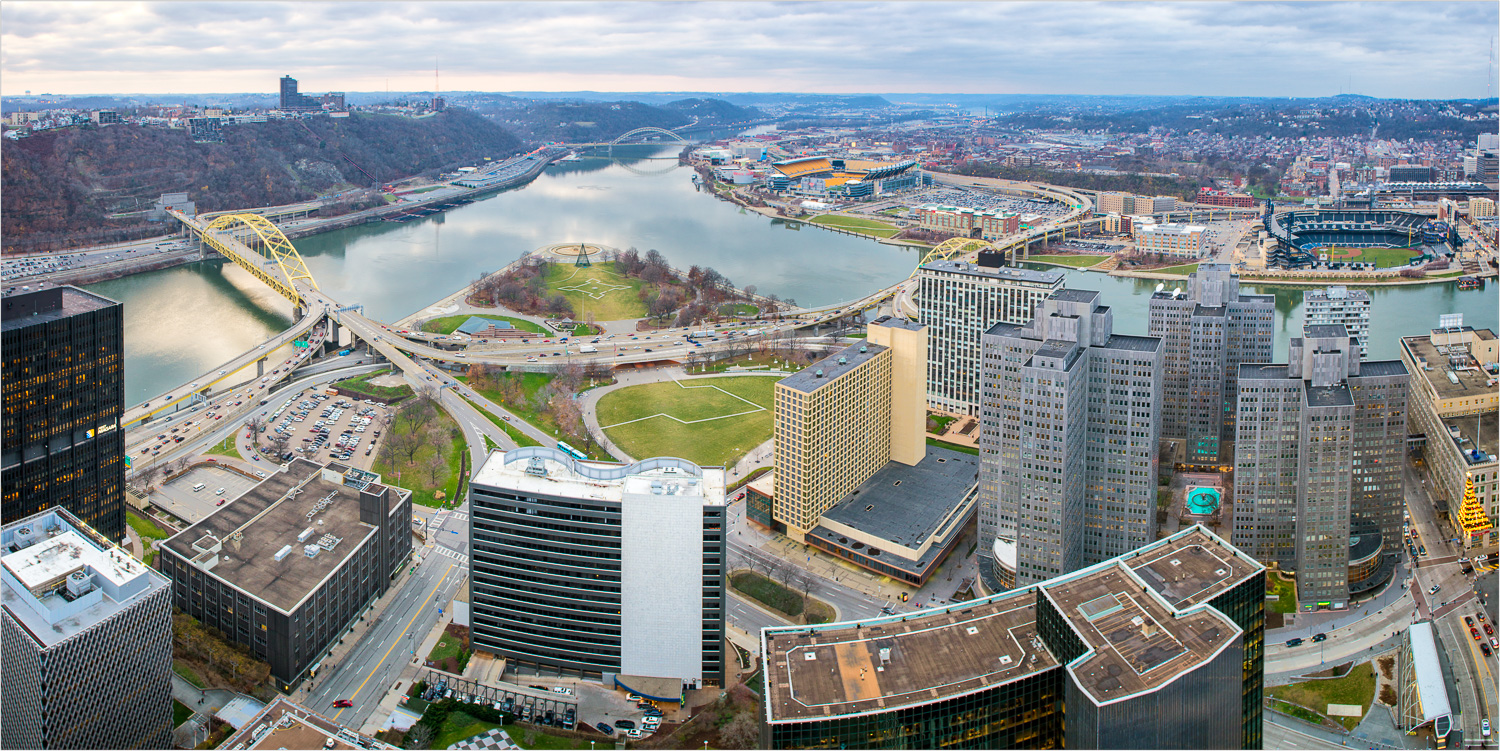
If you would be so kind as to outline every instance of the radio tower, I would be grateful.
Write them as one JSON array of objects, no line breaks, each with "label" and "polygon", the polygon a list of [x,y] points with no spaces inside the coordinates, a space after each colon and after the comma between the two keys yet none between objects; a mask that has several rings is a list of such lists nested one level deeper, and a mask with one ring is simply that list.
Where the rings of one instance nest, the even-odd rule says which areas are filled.
[{"label": "radio tower", "polygon": [[438,58],[435,57],[434,68],[434,76],[435,80],[434,93],[431,107],[433,111],[443,111],[445,104],[440,95]]}]

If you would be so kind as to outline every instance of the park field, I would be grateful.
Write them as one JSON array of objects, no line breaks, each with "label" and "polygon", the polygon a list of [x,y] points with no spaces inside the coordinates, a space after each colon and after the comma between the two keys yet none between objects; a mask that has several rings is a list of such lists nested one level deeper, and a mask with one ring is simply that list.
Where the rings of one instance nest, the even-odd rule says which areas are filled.
[{"label": "park field", "polygon": [[815,217],[810,220],[814,224],[829,226],[884,238],[890,237],[898,233],[900,229],[893,225],[883,222],[839,215],[826,214]]},{"label": "park field", "polygon": [[585,320],[591,314],[596,321],[613,321],[647,317],[648,313],[645,305],[639,298],[639,292],[644,283],[641,279],[627,278],[615,271],[615,264],[611,262],[582,267],[561,263],[549,264],[546,281],[548,291],[563,294],[572,306],[577,320]]},{"label": "park field", "polygon": [[1088,268],[1099,264],[1111,256],[1105,255],[1043,255],[1039,256],[1029,256],[1024,260],[1034,262],[1043,262],[1079,268]]},{"label": "park field", "polygon": [[512,327],[521,330],[551,335],[542,325],[533,322],[517,318],[491,314],[462,314],[458,315],[435,318],[422,324],[422,331],[430,333],[445,334],[450,334],[471,317],[511,323]]},{"label": "park field", "polygon": [[604,395],[598,402],[597,417],[607,436],[629,455],[637,459],[659,456],[674,456],[707,466],[731,466],[748,451],[772,437],[773,387],[778,378],[767,376],[737,376],[638,385],[619,389]]}]

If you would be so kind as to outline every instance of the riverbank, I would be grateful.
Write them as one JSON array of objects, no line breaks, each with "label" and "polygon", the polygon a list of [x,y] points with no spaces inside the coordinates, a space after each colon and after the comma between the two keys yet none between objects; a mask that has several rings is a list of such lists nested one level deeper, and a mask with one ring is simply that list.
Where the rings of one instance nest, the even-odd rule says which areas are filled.
[{"label": "riverbank", "polygon": [[[1409,279],[1399,278],[1386,281],[1363,279],[1345,279],[1334,276],[1325,276],[1312,278],[1269,275],[1254,275],[1240,274],[1241,284],[1304,287],[1325,287],[1331,285],[1362,288],[1369,287],[1387,287],[1418,286],[1432,284],[1453,283],[1464,274],[1460,273],[1417,279]],[[1165,274],[1146,271],[1129,271],[1117,269],[1106,273],[1111,276],[1170,281],[1179,281],[1187,279],[1188,275]],[[1094,271],[1090,268],[1078,269],[1084,271]]]}]

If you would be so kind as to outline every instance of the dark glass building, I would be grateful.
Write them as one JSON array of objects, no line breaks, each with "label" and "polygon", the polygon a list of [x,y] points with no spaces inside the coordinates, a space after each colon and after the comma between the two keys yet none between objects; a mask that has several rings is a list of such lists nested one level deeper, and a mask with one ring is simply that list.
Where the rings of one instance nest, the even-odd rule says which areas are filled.
[{"label": "dark glass building", "polygon": [[123,539],[125,527],[124,473],[125,469],[124,436],[120,421],[123,410],[123,307],[116,302],[70,286],[5,295],[0,301],[3,318],[3,438],[0,442],[0,482],[3,486],[3,523],[9,523],[58,505],[113,541]]},{"label": "dark glass building", "polygon": [[1127,554],[1029,587],[937,609],[862,621],[762,630],[765,714],[760,746],[767,748],[1260,748],[1262,715],[1264,567],[1199,525]]}]

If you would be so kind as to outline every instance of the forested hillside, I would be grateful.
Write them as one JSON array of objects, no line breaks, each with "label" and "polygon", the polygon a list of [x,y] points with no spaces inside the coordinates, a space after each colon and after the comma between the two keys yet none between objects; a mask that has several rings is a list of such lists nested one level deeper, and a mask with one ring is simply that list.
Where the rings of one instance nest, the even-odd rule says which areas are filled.
[{"label": "forested hillside", "polygon": [[148,235],[153,231],[141,216],[109,217],[145,208],[163,192],[186,191],[201,211],[295,203],[341,187],[367,187],[416,174],[433,172],[518,153],[521,144],[514,135],[470,111],[454,109],[423,119],[357,113],[346,119],[282,120],[225,127],[223,143],[193,143],[185,131],[126,125],[46,131],[18,141],[5,141],[0,156],[3,178],[4,245],[6,250],[48,249],[74,242],[103,242]]}]

